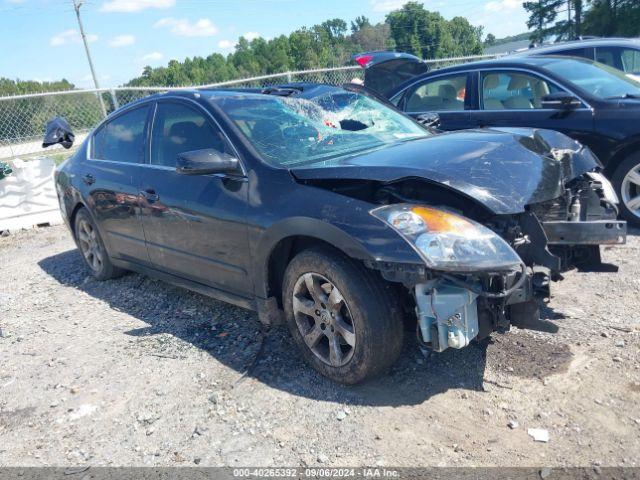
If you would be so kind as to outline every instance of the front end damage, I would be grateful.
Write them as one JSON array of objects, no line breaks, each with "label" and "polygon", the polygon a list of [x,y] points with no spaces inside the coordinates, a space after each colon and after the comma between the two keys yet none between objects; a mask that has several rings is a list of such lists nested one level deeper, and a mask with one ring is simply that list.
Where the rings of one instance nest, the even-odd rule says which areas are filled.
[{"label": "front end damage", "polygon": [[551,282],[561,280],[564,272],[574,269],[585,271],[616,271],[617,267],[602,262],[599,246],[623,244],[626,240],[626,222],[617,220],[617,200],[608,181],[598,172],[588,172],[566,184],[563,195],[553,200],[527,206],[526,211],[519,214],[497,215],[484,220],[483,224],[504,239],[523,261],[520,267],[501,270],[448,272],[386,262],[372,264],[388,281],[401,282],[414,298],[418,340],[424,348],[440,353],[448,348],[462,349],[473,341],[485,338],[494,331],[505,332],[513,325],[523,328],[542,329],[538,301],[549,302],[551,295],[550,288]]},{"label": "front end damage", "polygon": [[370,213],[406,239],[422,262],[399,263],[390,258],[366,261],[368,267],[378,270],[385,279],[401,287],[413,300],[407,311],[416,311],[418,338],[425,348],[440,352],[448,348],[463,348],[473,340],[485,338],[494,331],[505,332],[512,325],[539,329],[551,326],[540,321],[539,301],[549,302],[551,282],[562,280],[562,273],[572,269],[587,271],[613,271],[616,267],[602,263],[599,245],[616,245],[626,242],[626,222],[617,220],[617,198],[609,181],[602,176],[599,163],[590,150],[558,132],[528,129],[503,129],[454,132],[439,135],[351,159],[336,161],[323,166],[293,169],[292,173],[299,182],[378,205]]}]

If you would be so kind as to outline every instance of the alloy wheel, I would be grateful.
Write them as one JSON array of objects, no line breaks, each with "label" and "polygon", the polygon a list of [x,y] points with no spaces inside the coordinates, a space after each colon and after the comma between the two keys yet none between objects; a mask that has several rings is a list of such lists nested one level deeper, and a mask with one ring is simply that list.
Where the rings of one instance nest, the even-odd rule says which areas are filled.
[{"label": "alloy wheel", "polygon": [[621,185],[621,192],[622,200],[629,211],[638,218],[640,218],[640,165],[636,165],[631,168],[624,178]]},{"label": "alloy wheel", "polygon": [[352,358],[356,343],[356,333],[351,314],[343,296],[335,285],[322,275],[315,273],[306,273],[298,278],[293,290],[293,311],[297,327],[307,347],[323,362],[334,367],[339,367],[348,363]]},{"label": "alloy wheel", "polygon": [[82,253],[89,266],[93,271],[98,272],[102,269],[104,254],[97,236],[97,233],[92,225],[87,220],[83,219],[79,221],[78,230],[78,242]]}]

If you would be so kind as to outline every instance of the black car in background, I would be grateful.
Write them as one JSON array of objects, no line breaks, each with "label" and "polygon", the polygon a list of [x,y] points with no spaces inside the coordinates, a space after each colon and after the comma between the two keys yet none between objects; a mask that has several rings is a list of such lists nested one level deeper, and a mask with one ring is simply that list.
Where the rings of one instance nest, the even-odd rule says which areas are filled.
[{"label": "black car in background", "polygon": [[[98,280],[110,279],[132,269],[258,312],[261,322],[276,324],[282,311],[292,335],[306,360],[321,373],[339,382],[356,383],[390,366],[400,353],[405,323],[412,323],[423,347],[438,352],[451,348],[461,348],[511,324],[532,325],[539,320],[536,297],[549,298],[549,280],[561,280],[561,273],[572,268],[599,270],[608,267],[600,262],[599,245],[624,243],[627,224],[616,220],[615,197],[590,150],[558,132],[528,129],[432,133],[411,119],[360,91],[312,84],[255,90],[180,91],[150,96],[115,111],[89,134],[75,154],[57,168],[55,180],[62,213],[89,268]],[[69,145],[73,139],[62,121],[52,123],[46,143]]]},{"label": "black car in background", "polygon": [[640,81],[640,38],[594,38],[563,42],[531,48],[514,54],[518,56],[541,55],[555,55],[581,57],[599,62],[624,72],[633,79]]},{"label": "black car in background", "polygon": [[[437,114],[440,128],[444,130],[456,130],[485,127],[527,127],[551,129],[561,132],[590,147],[604,166],[604,172],[610,178],[619,197],[623,218],[640,227],[640,84],[618,70],[590,60],[567,57],[545,56],[514,56],[499,59],[470,63],[434,70],[405,81],[391,91],[380,92],[402,111],[415,117]],[[384,57],[379,60],[374,52],[366,65],[369,78],[374,78],[387,61]],[[415,56],[403,57],[404,62],[421,63]]]}]

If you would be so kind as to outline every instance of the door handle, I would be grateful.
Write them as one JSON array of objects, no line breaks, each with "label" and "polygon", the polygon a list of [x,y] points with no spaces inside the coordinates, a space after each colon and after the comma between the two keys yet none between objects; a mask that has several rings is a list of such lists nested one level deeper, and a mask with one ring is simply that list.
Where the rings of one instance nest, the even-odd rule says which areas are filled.
[{"label": "door handle", "polygon": [[95,177],[91,174],[86,174],[82,179],[83,182],[87,185],[92,185],[96,181]]},{"label": "door handle", "polygon": [[154,189],[150,188],[143,190],[140,193],[147,201],[151,203],[155,202],[159,200],[159,196],[155,191]]}]

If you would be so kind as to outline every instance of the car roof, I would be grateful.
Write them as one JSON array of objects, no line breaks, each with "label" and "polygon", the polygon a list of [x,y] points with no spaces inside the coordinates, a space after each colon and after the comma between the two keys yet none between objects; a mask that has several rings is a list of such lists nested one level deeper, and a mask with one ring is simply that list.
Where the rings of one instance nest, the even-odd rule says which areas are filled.
[{"label": "car roof", "polygon": [[513,53],[514,56],[520,56],[544,54],[571,49],[594,47],[635,47],[640,49],[640,38],[610,38],[592,38],[568,41],[560,42],[548,45],[543,45],[523,51]]}]

